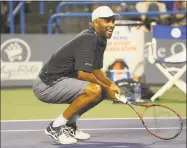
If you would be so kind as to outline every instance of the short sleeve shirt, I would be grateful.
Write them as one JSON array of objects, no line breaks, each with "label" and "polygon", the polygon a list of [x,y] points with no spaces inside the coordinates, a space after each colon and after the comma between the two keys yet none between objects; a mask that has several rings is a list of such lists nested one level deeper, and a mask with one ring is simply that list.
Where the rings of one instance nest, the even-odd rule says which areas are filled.
[{"label": "short sleeve shirt", "polygon": [[60,48],[57,52],[53,54],[51,58],[44,66],[41,71],[39,75],[42,81],[46,83],[47,84],[51,84],[55,81],[64,76],[69,77],[77,78],[77,71],[93,72],[91,71],[94,69],[99,69],[103,68],[103,61],[104,51],[106,47],[107,42],[106,39],[99,39],[97,35],[97,34],[93,28],[89,28],[80,33],[76,36],[70,41]]}]

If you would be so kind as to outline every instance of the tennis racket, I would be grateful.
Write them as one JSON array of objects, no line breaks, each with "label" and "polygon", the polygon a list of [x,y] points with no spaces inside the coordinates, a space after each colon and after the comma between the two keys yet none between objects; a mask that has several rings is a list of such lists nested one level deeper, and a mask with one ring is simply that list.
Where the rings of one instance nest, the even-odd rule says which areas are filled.
[{"label": "tennis racket", "polygon": [[[154,136],[160,139],[165,140],[170,140],[175,138],[181,133],[183,126],[183,122],[181,116],[174,110],[164,105],[156,104],[137,104],[130,102],[125,98],[120,97],[117,93],[116,95],[116,98],[123,103],[127,104],[128,106],[134,110],[139,117],[142,122],[143,125],[147,130],[150,133]],[[134,106],[139,106],[142,111],[138,111],[140,110],[134,108]]]}]

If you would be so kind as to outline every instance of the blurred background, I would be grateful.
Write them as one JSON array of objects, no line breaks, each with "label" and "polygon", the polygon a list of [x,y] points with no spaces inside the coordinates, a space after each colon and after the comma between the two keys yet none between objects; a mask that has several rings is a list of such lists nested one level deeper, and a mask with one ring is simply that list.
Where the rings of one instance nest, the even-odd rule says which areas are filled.
[{"label": "blurred background", "polygon": [[[66,105],[51,105],[42,103],[36,98],[32,92],[32,83],[42,67],[49,59],[53,53],[76,35],[91,25],[91,12],[99,6],[104,5],[108,5],[114,12],[118,13],[123,17],[119,20],[116,20],[116,26],[112,38],[108,40],[107,48],[105,53],[103,70],[111,80],[116,81],[126,81],[125,87],[133,96],[135,92],[134,86],[130,84],[141,83],[141,94],[142,99],[150,101],[153,96],[152,101],[166,104],[178,110],[184,116],[186,116],[186,85],[186,72],[181,71],[185,69],[186,59],[186,1],[159,1],[155,0],[149,1],[129,1],[125,0],[117,1],[71,1],[28,1],[1,1],[1,20],[0,22],[1,32],[1,116],[2,120],[25,119],[45,119],[54,118],[68,106]],[[136,115],[126,107],[120,104],[114,104],[119,107],[115,107],[108,99],[83,116],[85,118],[102,117],[100,118],[136,117]],[[166,82],[170,81],[180,70],[182,74],[176,79],[181,79],[182,84],[175,86],[167,87],[159,96],[153,97],[162,87]],[[162,69],[160,69],[155,65],[158,59]],[[168,71],[167,67],[175,67],[170,74],[171,69]],[[154,63],[149,57],[154,58]],[[101,110],[105,107],[105,111]]]},{"label": "blurred background", "polygon": [[[144,0],[146,1],[124,1],[126,0],[118,1],[110,1],[108,5],[107,2],[98,2],[101,4],[97,4],[97,1],[89,1],[87,3],[83,2],[76,2],[71,4],[67,4],[59,6],[62,1],[32,1],[28,0],[26,1],[14,1],[10,2],[6,1],[1,1],[1,32],[4,33],[12,33],[10,32],[19,33],[36,34],[41,33],[48,34],[48,22],[49,18],[59,10],[59,13],[65,13],[63,14],[72,13],[89,13],[91,12],[100,5],[106,5],[110,6],[115,12],[137,12],[132,15],[124,15],[122,19],[129,20],[143,21],[145,26],[144,31],[151,31],[151,24],[155,23],[163,25],[172,25],[177,26],[186,25],[186,13],[179,14],[175,13],[168,13],[166,12],[178,11],[186,11],[186,1],[160,1],[154,0],[150,1]],[[56,21],[52,22],[53,24],[53,30],[54,32],[59,26],[61,33],[77,33],[84,29],[88,27],[90,22],[90,16],[79,17],[77,14],[74,18],[70,15],[62,20],[60,24],[56,24]],[[156,15],[151,15],[147,16],[138,14],[138,12],[151,12],[149,11],[160,12],[165,12],[163,15],[158,14]],[[20,23],[20,19],[22,18],[22,15],[24,15],[24,21]],[[14,29],[11,30],[12,26],[11,26],[14,21]],[[26,26],[23,30],[21,28],[23,25]],[[12,11],[12,15],[10,15],[10,11]],[[91,5],[90,2],[94,2]],[[12,19],[14,18],[14,20],[9,20]]]}]

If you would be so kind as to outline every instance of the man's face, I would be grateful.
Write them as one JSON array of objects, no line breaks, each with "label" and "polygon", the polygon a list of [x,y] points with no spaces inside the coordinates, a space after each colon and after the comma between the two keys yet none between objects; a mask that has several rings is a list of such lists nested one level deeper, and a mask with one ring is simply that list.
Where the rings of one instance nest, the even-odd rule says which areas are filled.
[{"label": "man's face", "polygon": [[111,38],[115,25],[115,23],[114,25],[115,19],[113,15],[112,17],[104,18],[99,18],[95,21],[97,21],[95,24],[96,29],[98,34],[99,34],[100,37]]}]

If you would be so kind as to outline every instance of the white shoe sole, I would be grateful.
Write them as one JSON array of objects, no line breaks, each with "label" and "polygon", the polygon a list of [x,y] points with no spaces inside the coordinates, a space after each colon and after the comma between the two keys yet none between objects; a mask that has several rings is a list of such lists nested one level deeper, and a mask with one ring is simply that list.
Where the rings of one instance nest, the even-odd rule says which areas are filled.
[{"label": "white shoe sole", "polygon": [[80,137],[82,138],[78,137],[75,136],[74,138],[78,140],[86,140],[90,139],[91,136],[86,138],[84,138]]},{"label": "white shoe sole", "polygon": [[45,134],[49,136],[54,139],[57,143],[64,144],[64,145],[67,144],[76,144],[78,142],[76,141],[73,143],[68,143],[70,142],[67,143],[58,141],[60,140],[58,139],[47,131],[48,130],[45,130]]},{"label": "white shoe sole", "polygon": [[[78,141],[74,138],[71,140],[64,140],[63,138],[65,137],[61,137],[61,134],[59,137],[59,143],[66,145],[67,144],[71,145],[72,144],[76,144],[77,142]],[[62,138],[63,139],[61,139],[61,138]]]}]

